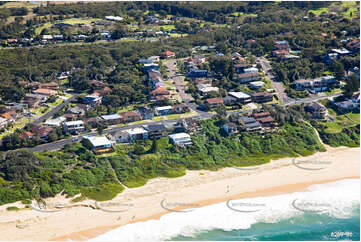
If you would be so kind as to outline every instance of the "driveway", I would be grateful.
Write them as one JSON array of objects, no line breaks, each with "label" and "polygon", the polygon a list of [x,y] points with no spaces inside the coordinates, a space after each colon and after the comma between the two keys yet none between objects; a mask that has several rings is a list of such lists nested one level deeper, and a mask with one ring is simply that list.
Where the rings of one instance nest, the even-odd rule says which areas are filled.
[{"label": "driveway", "polygon": [[290,103],[294,101],[294,99],[290,98],[285,91],[285,87],[283,86],[282,82],[275,81],[275,78],[273,74],[272,73],[272,68],[268,61],[263,57],[259,57],[258,60],[263,70],[266,74],[266,77],[271,81],[272,85],[273,86],[281,101],[285,104]]}]

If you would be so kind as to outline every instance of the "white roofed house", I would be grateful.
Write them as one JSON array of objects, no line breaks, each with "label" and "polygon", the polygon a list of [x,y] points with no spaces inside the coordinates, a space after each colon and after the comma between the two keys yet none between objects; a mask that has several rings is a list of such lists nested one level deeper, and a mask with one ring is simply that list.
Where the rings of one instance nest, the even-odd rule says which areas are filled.
[{"label": "white roofed house", "polygon": [[212,85],[210,84],[198,84],[197,87],[198,91],[202,94],[200,95],[205,95],[212,92],[218,92],[219,90],[219,88],[217,87],[212,87]]},{"label": "white roofed house", "polygon": [[179,146],[191,145],[192,143],[192,141],[190,135],[186,133],[178,133],[174,134],[170,134],[169,137],[172,144]]},{"label": "white roofed house", "polygon": [[164,106],[160,107],[156,107],[155,110],[155,114],[159,116],[164,115],[172,114],[173,113],[173,109],[172,106]]},{"label": "white roofed house", "polygon": [[249,85],[250,88],[258,90],[259,89],[263,87],[264,87],[265,83],[261,81],[253,81],[255,82],[250,82]]},{"label": "white roofed house", "polygon": [[8,120],[6,118],[0,117],[0,128],[1,128],[7,125],[8,124]]},{"label": "white roofed house", "polygon": [[95,154],[96,152],[97,154],[111,151],[112,147],[115,142],[110,140],[106,137],[104,135],[102,136],[84,136],[85,142],[87,142]]},{"label": "white roofed house", "polygon": [[83,132],[85,129],[84,122],[81,120],[77,120],[75,121],[64,122],[63,124],[64,130],[66,132],[72,133],[76,133]]},{"label": "white roofed house", "polygon": [[122,122],[122,117],[118,114],[111,114],[107,115],[103,115],[101,116],[102,120],[108,124],[114,125],[112,124],[118,124]]},{"label": "white roofed house", "polygon": [[241,92],[229,92],[228,95],[233,97],[237,99],[237,102],[239,102],[243,104],[246,104],[251,102],[252,100],[251,101],[251,96],[245,93]]},{"label": "white roofed house", "polygon": [[137,140],[141,140],[148,139],[148,131],[146,130],[142,127],[137,127],[139,128],[134,128],[126,130],[125,131],[128,135],[128,140],[133,142]]},{"label": "white roofed house", "polygon": [[66,120],[66,118],[64,117],[60,117],[62,116],[58,117],[54,119],[49,119],[45,121],[47,122],[43,123],[48,126],[56,127],[60,127]]}]

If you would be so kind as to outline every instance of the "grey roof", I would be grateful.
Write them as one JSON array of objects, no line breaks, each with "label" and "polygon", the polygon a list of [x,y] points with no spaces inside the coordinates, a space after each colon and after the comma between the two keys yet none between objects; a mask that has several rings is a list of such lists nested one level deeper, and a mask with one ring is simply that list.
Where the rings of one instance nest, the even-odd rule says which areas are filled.
[{"label": "grey roof", "polygon": [[257,121],[252,117],[243,116],[239,118],[245,123],[245,124],[257,122]]}]

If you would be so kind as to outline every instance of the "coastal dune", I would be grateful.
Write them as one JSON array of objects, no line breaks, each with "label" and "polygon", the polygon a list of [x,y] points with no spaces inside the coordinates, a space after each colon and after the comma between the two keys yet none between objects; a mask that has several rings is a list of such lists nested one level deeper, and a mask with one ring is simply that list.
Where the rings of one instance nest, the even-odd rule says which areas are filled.
[{"label": "coastal dune", "polygon": [[38,211],[31,209],[23,209],[19,211],[7,211],[6,207],[13,206],[24,207],[20,203],[8,204],[0,207],[0,227],[3,240],[88,240],[115,228],[126,224],[153,219],[159,219],[162,215],[174,211],[186,210],[226,201],[232,199],[263,196],[267,196],[304,190],[311,185],[323,183],[349,178],[360,178],[360,148],[352,148],[342,147],[334,148],[328,147],[326,152],[319,152],[311,156],[294,158],[283,158],[258,167],[238,168],[230,167],[215,171],[187,171],[185,176],[177,178],[158,178],[150,180],[146,185],[138,188],[127,189],[111,201],[96,203],[90,200],[74,203],[79,206],[70,207],[70,200],[61,195],[47,199],[47,203],[54,206]]}]

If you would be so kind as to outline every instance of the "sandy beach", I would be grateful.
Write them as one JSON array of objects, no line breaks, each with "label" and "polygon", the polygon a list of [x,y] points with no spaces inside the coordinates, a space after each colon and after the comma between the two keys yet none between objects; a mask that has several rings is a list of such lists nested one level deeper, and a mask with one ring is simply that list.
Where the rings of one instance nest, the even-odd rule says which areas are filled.
[{"label": "sandy beach", "polygon": [[290,158],[285,158],[254,168],[227,168],[217,171],[188,171],[185,176],[171,179],[165,178],[152,179],[144,186],[137,188],[127,189],[111,201],[96,203],[90,200],[74,203],[60,195],[54,198],[46,199],[48,207],[41,212],[31,209],[23,209],[19,211],[7,211],[6,208],[10,206],[25,207],[20,202],[0,206],[0,228],[2,232],[1,240],[87,240],[122,225],[152,219],[156,219],[173,210],[199,207],[234,199],[250,197],[265,196],[304,190],[311,185],[323,183],[349,178],[360,178],[360,148],[349,148],[345,147],[333,148],[328,147],[326,152],[320,152],[308,157]]}]

